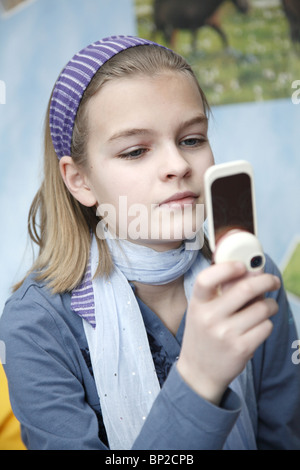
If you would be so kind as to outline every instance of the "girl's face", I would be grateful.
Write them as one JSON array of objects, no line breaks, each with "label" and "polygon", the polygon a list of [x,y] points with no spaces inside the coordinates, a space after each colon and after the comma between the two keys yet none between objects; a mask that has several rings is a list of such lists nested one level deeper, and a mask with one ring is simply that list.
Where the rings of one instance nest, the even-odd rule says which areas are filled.
[{"label": "girl's face", "polygon": [[98,207],[98,212],[112,232],[123,238],[152,247],[159,251],[173,248],[179,245],[183,239],[190,238],[202,225],[204,219],[198,220],[204,201],[203,177],[206,169],[214,163],[211,149],[207,136],[207,122],[200,93],[192,77],[178,72],[164,72],[157,76],[149,78],[142,76],[134,78],[124,78],[106,83],[88,104],[89,131],[87,180]]}]

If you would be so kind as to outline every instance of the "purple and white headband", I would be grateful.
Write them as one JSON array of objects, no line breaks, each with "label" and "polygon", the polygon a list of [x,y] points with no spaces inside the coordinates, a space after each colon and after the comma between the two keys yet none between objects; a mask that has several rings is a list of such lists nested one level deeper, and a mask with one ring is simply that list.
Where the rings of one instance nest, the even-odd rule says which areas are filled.
[{"label": "purple and white headband", "polygon": [[78,108],[84,92],[92,79],[101,66],[111,58],[120,52],[135,46],[148,45],[155,45],[163,47],[151,41],[131,36],[113,36],[100,40],[88,46],[79,52],[70,60],[61,73],[55,85],[51,101],[49,117],[51,135],[55,151],[59,160],[62,156],[71,154],[71,145],[74,123]]}]

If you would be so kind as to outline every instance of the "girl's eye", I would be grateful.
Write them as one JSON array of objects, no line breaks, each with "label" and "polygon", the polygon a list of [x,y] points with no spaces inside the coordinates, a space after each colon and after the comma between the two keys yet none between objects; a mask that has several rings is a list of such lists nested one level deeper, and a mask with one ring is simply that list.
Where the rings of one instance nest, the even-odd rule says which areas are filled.
[{"label": "girl's eye", "polygon": [[128,152],[121,154],[118,155],[119,158],[126,159],[136,159],[140,158],[143,154],[147,152],[147,149],[143,148],[139,148]]},{"label": "girl's eye", "polygon": [[181,145],[188,147],[197,147],[206,141],[207,140],[203,137],[189,137],[191,138],[187,138],[182,141],[181,140]]}]

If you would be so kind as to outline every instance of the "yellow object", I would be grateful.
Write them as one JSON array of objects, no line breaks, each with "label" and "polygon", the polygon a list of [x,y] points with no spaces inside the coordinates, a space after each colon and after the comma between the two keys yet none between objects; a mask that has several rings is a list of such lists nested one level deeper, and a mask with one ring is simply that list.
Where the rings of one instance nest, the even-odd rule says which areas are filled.
[{"label": "yellow object", "polygon": [[20,425],[13,413],[11,407],[9,397],[7,379],[2,365],[0,362],[0,450],[26,450],[26,449],[21,439]]}]

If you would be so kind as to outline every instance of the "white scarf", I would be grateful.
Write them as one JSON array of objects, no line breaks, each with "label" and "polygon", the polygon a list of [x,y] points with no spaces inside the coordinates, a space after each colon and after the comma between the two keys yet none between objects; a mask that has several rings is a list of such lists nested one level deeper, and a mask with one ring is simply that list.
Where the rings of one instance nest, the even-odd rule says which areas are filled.
[{"label": "white scarf", "polygon": [[[110,449],[127,450],[131,449],[159,392],[160,388],[155,369],[142,316],[136,299],[128,280],[154,285],[165,284],[184,275],[184,286],[187,300],[190,299],[195,278],[198,273],[209,264],[198,250],[187,250],[185,243],[178,249],[165,252],[158,252],[149,248],[122,240],[107,240],[115,267],[109,278],[97,277],[93,279],[93,286],[95,307],[96,329],[83,319],[84,330],[87,338],[96,385],[100,401],[101,409]],[[93,238],[91,250],[91,270],[93,276],[97,268],[99,257],[96,240]],[[250,425],[248,415],[246,426]],[[237,382],[238,389],[242,385]]]}]

